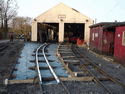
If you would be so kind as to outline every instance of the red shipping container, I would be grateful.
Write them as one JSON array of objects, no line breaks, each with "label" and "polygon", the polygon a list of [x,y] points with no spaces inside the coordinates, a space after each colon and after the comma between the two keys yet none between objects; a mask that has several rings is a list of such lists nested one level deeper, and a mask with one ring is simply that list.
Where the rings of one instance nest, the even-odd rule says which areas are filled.
[{"label": "red shipping container", "polygon": [[125,35],[123,36],[123,34],[124,33],[125,34],[124,31],[125,33],[125,26],[118,26],[120,27],[116,27],[115,41],[115,45],[114,54],[114,58],[119,62],[124,65],[125,65],[125,44],[124,46],[122,42],[125,41],[124,39],[123,41],[123,38],[124,37],[125,37]]}]

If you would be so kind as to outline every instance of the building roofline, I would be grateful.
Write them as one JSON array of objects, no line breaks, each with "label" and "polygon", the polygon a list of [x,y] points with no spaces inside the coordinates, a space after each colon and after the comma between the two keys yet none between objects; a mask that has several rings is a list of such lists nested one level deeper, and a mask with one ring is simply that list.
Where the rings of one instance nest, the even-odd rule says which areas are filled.
[{"label": "building roofline", "polygon": [[90,26],[88,27],[91,28],[95,27],[100,26],[100,25],[105,27],[106,28],[112,27],[123,26],[124,25],[125,27],[125,22],[100,22],[102,23],[98,23]]},{"label": "building roofline", "polygon": [[44,14],[54,8],[60,5],[61,4],[65,5],[66,7],[70,8],[76,12],[77,12],[90,19],[90,20],[94,20],[92,19],[89,17],[88,17],[75,9],[70,7],[65,4],[61,2],[62,3],[60,3],[57,5],[46,11],[33,19],[32,18],[32,22],[33,20],[38,18],[40,16]]},{"label": "building roofline", "polygon": [[89,28],[96,27],[102,25],[102,26],[105,25],[111,24],[115,24],[117,22],[102,22],[89,26]]},{"label": "building roofline", "polygon": [[103,26],[106,28],[111,28],[121,26],[125,26],[125,22],[117,22],[119,23],[108,25]]}]

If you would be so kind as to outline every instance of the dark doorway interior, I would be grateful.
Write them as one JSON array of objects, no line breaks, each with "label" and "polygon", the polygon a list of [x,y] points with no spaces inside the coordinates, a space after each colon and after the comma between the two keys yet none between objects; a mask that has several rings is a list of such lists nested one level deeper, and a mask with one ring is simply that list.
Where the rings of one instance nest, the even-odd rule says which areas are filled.
[{"label": "dark doorway interior", "polygon": [[38,32],[37,41],[42,42],[58,42],[58,36],[59,32],[58,34],[59,30],[59,23],[38,23]]},{"label": "dark doorway interior", "polygon": [[65,23],[64,26],[64,38],[67,39],[68,37],[69,42],[76,43],[76,42],[78,38],[83,39],[84,39],[84,35],[85,25],[84,23]]}]

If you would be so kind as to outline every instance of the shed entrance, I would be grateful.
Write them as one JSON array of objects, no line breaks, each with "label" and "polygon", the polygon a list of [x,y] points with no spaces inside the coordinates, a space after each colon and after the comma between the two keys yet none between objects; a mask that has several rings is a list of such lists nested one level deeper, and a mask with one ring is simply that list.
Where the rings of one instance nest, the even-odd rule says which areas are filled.
[{"label": "shed entrance", "polygon": [[49,42],[47,41],[52,42],[58,42],[59,26],[59,23],[38,23],[37,27],[38,25],[37,39],[38,42]]},{"label": "shed entrance", "polygon": [[64,40],[68,42],[75,43],[76,43],[78,38],[83,39],[84,39],[84,38],[85,24],[83,23],[65,23],[64,26]]},{"label": "shed entrance", "polygon": [[115,37],[115,28],[106,28],[108,29],[104,29],[103,34],[103,44],[102,48],[103,52],[107,55],[114,55],[114,51]]}]

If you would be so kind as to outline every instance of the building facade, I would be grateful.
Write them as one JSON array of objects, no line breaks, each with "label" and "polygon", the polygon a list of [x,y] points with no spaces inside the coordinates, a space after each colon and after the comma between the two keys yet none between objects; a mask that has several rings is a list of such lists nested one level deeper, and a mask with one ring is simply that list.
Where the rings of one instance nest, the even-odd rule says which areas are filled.
[{"label": "building facade", "polygon": [[[38,35],[38,31],[39,32],[43,32],[43,28],[42,30],[44,23],[46,27],[46,29],[44,26],[44,30],[48,35],[48,30],[47,30],[51,24],[51,27],[55,27],[58,28],[56,32],[58,36],[58,42],[63,42],[65,37],[65,32],[72,33],[70,32],[74,32],[85,33],[81,35],[83,36],[85,41],[88,42],[89,40],[90,35],[90,31],[89,26],[93,24],[93,20],[77,11],[77,10],[74,9],[69,7],[62,3],[61,3],[51,9],[40,15],[32,20],[32,32],[31,41],[37,41],[39,35],[40,37],[40,34]],[[37,25],[40,25],[41,23],[41,29],[37,27],[39,26]],[[74,35],[71,36],[75,36],[75,34],[75,33],[74,34]],[[73,27],[75,26],[76,28]],[[77,28],[82,28],[80,29]],[[77,35],[79,36],[78,33]],[[53,30],[54,32],[54,29]]]}]

